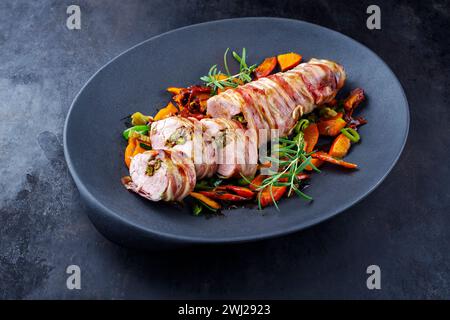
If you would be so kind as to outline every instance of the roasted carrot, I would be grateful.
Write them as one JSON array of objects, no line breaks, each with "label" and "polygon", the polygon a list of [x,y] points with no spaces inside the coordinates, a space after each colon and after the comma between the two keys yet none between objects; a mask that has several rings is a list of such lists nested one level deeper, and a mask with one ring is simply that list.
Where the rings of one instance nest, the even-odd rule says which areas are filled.
[{"label": "roasted carrot", "polygon": [[282,54],[277,56],[277,60],[279,65],[281,69],[281,71],[286,71],[293,68],[298,65],[301,61],[302,60],[302,56],[296,53],[291,52],[291,53]]},{"label": "roasted carrot", "polygon": [[221,205],[215,201],[200,193],[195,192],[191,192],[190,195],[194,198],[202,202],[208,206],[216,210],[220,209],[221,207]]},{"label": "roasted carrot", "polygon": [[218,187],[214,189],[217,190],[224,190],[228,191],[233,192],[238,195],[244,197],[248,198],[252,198],[254,194],[253,191],[248,188],[240,186],[228,185],[223,185]]},{"label": "roasted carrot", "polygon": [[155,121],[161,120],[168,117],[175,115],[178,111],[178,110],[172,102],[169,102],[166,107],[158,111],[154,118]]},{"label": "roasted carrot", "polygon": [[[311,158],[311,164],[315,166],[317,168],[319,168],[323,163],[323,161],[322,160],[313,158],[312,160]],[[308,171],[312,171],[314,170],[312,166],[309,165],[305,167],[305,170]]]},{"label": "roasted carrot", "polygon": [[264,60],[254,71],[254,73],[257,79],[268,76],[275,68],[277,64],[277,58],[275,57],[269,57]]},{"label": "roasted carrot", "polygon": [[338,158],[342,158],[347,155],[349,148],[350,150],[351,143],[350,139],[343,134],[342,133],[336,137],[332,144],[328,153],[333,157]]},{"label": "roasted carrot", "polygon": [[242,201],[249,200],[249,198],[233,194],[218,190],[214,191],[201,191],[197,192],[211,199],[221,200],[237,202],[235,201]]},{"label": "roasted carrot", "polygon": [[339,159],[337,159],[326,153],[322,151],[319,151],[311,155],[314,158],[319,159],[324,161],[342,166],[346,168],[352,169],[356,169],[357,167],[357,165],[352,163],[347,162]]},{"label": "roasted carrot", "polygon": [[262,182],[268,177],[264,175],[258,175],[252,180],[250,185],[249,186],[250,189],[254,191],[260,186],[261,186]]},{"label": "roasted carrot", "polygon": [[124,159],[127,166],[128,167],[130,166],[131,160],[131,159],[136,148],[137,143],[137,138],[129,138],[127,148],[126,146],[125,152]]},{"label": "roasted carrot", "polygon": [[317,144],[319,136],[319,132],[317,124],[313,123],[312,123],[303,131],[304,135],[305,146],[304,147],[305,151],[308,153],[313,151],[316,144]]},{"label": "roasted carrot", "polygon": [[[310,175],[306,174],[298,174],[297,177],[298,180],[305,180],[310,178]],[[288,178],[281,178],[280,177],[279,182],[287,182],[288,180]]]},{"label": "roasted carrot", "polygon": [[[258,195],[261,206],[261,207],[265,207],[271,204],[273,204],[273,200],[277,201],[279,201],[283,195],[284,195],[287,190],[287,186],[282,186],[276,187],[278,186],[273,186],[272,188],[268,187],[261,191],[262,192]],[[272,198],[273,195],[273,199]]]},{"label": "roasted carrot", "polygon": [[186,88],[172,87],[168,87],[166,90],[171,93],[175,95],[176,95],[180,94],[183,89],[184,89]]},{"label": "roasted carrot", "polygon": [[335,136],[340,133],[340,130],[344,128],[346,125],[346,121],[342,118],[343,114],[339,112],[336,116],[329,118],[321,118],[317,124],[320,135],[331,136]]},{"label": "roasted carrot", "polygon": [[144,143],[138,141],[136,144],[136,146],[132,155],[131,158],[137,155],[138,154],[148,151],[148,149],[146,149],[140,145]]}]

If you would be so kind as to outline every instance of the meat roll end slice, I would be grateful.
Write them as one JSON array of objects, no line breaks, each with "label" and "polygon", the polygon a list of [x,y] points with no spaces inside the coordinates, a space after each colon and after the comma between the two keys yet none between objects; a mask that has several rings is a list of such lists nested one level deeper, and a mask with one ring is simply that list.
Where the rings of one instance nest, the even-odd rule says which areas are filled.
[{"label": "meat roll end slice", "polygon": [[152,201],[180,201],[188,195],[194,189],[196,181],[195,169],[191,160],[183,153],[179,151],[159,150],[150,150],[133,157],[130,166],[130,178],[123,181],[126,188]]}]

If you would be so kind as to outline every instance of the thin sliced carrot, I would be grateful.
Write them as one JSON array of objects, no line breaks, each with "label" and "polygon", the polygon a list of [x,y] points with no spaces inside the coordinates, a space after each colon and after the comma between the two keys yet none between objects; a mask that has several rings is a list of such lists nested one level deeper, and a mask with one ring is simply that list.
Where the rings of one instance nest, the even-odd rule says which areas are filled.
[{"label": "thin sliced carrot", "polygon": [[[324,161],[317,159],[313,158],[312,160],[311,158],[311,164],[315,166],[317,168],[318,168],[322,165]],[[309,165],[305,167],[305,170],[308,171],[312,171],[314,170],[311,165],[310,167]]]},{"label": "thin sliced carrot", "polygon": [[126,146],[124,158],[125,162],[128,168],[130,167],[131,159],[136,147],[137,143],[137,138],[129,138],[127,148]]},{"label": "thin sliced carrot", "polygon": [[326,162],[327,162],[342,166],[346,168],[352,169],[356,169],[358,166],[355,164],[351,163],[338,159],[336,159],[328,154],[322,151],[319,151],[311,155],[314,158],[322,160]]},{"label": "thin sliced carrot", "polygon": [[168,87],[166,90],[171,93],[175,95],[180,94],[183,89],[184,89],[186,88],[172,87]]},{"label": "thin sliced carrot", "polygon": [[216,210],[221,208],[221,205],[215,201],[202,194],[195,192],[191,192],[190,195],[194,198],[204,203],[208,206]]}]

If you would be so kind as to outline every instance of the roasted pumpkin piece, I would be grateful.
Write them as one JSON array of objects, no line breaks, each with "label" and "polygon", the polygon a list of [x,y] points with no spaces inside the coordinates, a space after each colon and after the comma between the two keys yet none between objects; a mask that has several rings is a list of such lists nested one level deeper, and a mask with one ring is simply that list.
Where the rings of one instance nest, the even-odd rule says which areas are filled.
[{"label": "roasted pumpkin piece", "polygon": [[339,112],[336,116],[329,118],[321,118],[317,124],[320,135],[329,136],[335,136],[339,134],[341,129],[342,129],[347,125],[346,121],[342,118],[343,114]]},{"label": "roasted pumpkin piece", "polygon": [[277,56],[278,63],[280,67],[283,72],[293,68],[299,64],[302,60],[302,56],[299,54],[291,52],[291,53],[282,54]]},{"label": "roasted pumpkin piece", "polygon": [[266,59],[254,70],[254,74],[257,79],[268,76],[275,68],[277,64],[277,58],[275,57],[270,57]]},{"label": "roasted pumpkin piece", "polygon": [[351,146],[351,142],[350,139],[343,134],[342,133],[336,137],[332,144],[328,153],[333,157],[338,158],[342,158],[346,156]]},{"label": "roasted pumpkin piece", "polygon": [[313,123],[312,123],[303,131],[305,144],[304,146],[304,150],[308,153],[312,152],[319,139],[319,132],[317,124]]},{"label": "roasted pumpkin piece", "polygon": [[175,105],[171,102],[169,102],[166,107],[158,111],[154,118],[155,121],[161,120],[174,115],[178,112],[178,110]]}]

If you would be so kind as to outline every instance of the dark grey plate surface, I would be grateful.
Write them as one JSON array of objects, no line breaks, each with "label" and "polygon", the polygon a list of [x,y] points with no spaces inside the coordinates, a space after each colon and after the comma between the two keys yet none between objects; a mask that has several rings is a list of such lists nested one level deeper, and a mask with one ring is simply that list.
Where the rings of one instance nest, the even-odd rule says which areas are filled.
[{"label": "dark grey plate surface", "polygon": [[[408,104],[400,83],[386,64],[368,48],[339,33],[316,25],[294,20],[271,18],[243,18],[217,21],[195,25],[175,30],[150,39],[121,54],[96,73],[83,88],[74,101],[67,116],[64,134],[65,155],[71,173],[82,196],[90,207],[90,218],[103,234],[114,241],[133,246],[150,247],[157,241],[171,244],[238,242],[262,239],[297,231],[332,217],[358,202],[376,188],[390,171],[399,157],[407,137],[409,122]],[[310,204],[298,198],[284,199],[280,204],[280,213],[273,208],[267,208],[261,212],[255,209],[240,209],[225,211],[223,216],[208,218],[191,216],[189,208],[176,208],[167,204],[150,202],[126,191],[120,183],[120,178],[128,173],[122,159],[125,143],[121,136],[124,126],[120,119],[136,111],[151,114],[166,104],[171,96],[163,90],[169,86],[184,86],[199,82],[199,77],[207,73],[210,66],[221,62],[226,47],[236,50],[246,46],[250,63],[258,63],[265,57],[292,51],[301,53],[306,61],[313,57],[334,60],[344,65],[349,77],[341,93],[346,94],[355,87],[363,87],[368,97],[359,113],[369,120],[369,124],[361,128],[362,143],[354,146],[347,159],[358,164],[360,169],[353,172],[346,172],[330,166],[324,166],[321,174],[315,174],[307,191],[315,200]]]}]

